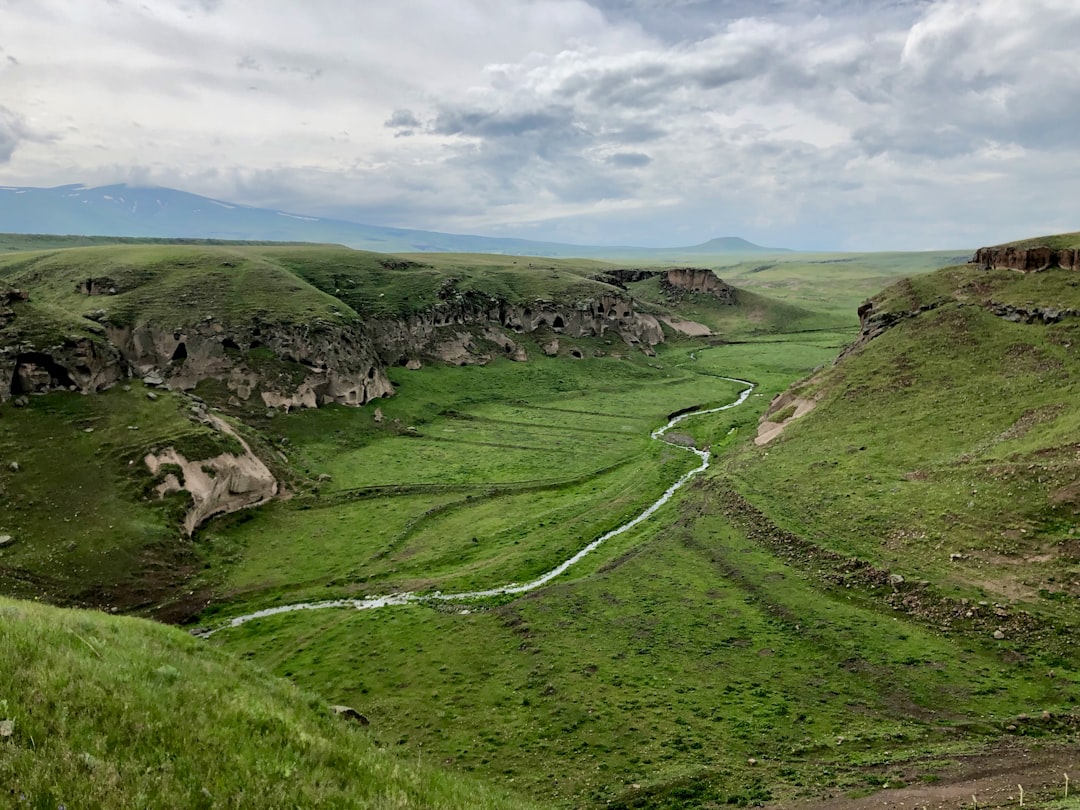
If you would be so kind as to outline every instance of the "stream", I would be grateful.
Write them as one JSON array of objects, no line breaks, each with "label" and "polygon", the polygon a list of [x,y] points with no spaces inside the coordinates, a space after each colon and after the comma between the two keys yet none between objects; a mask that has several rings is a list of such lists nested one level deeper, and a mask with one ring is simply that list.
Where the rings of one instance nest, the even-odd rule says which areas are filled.
[{"label": "stream", "polygon": [[[346,608],[365,610],[416,603],[449,602],[466,602],[495,596],[519,594],[537,589],[558,577],[608,540],[630,530],[649,518],[666,503],[695,476],[710,467],[710,451],[669,443],[669,446],[685,450],[698,456],[700,464],[680,477],[654,502],[634,518],[595,539],[572,556],[534,580],[524,583],[512,583],[485,590],[454,593],[433,592],[423,594],[404,592],[367,597],[363,599],[346,599],[296,603],[274,607],[235,617],[219,627],[197,631],[193,634],[205,638],[223,629],[234,628],[253,620],[295,611]],[[722,379],[746,386],[735,401],[723,406],[684,413],[672,417],[666,425],[649,434],[653,440],[663,440],[664,435],[679,423],[689,418],[728,410],[743,404],[755,387],[752,382],[726,377]]]}]

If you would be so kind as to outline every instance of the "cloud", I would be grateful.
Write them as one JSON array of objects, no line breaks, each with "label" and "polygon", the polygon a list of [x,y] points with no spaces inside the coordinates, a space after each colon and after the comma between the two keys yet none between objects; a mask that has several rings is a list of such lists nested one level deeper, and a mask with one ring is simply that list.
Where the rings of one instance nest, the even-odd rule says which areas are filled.
[{"label": "cloud", "polygon": [[648,165],[652,160],[647,154],[639,153],[620,152],[610,155],[606,159],[609,164],[622,168],[640,168]]},{"label": "cloud", "polygon": [[[927,247],[949,242],[949,228],[966,239],[1007,229],[1039,231],[1080,212],[1072,201],[1080,121],[1080,7],[1072,0],[507,0],[408,0],[386,4],[277,0],[256,4],[202,0],[118,0],[89,7],[81,0],[5,4],[5,35],[19,43],[19,69],[5,71],[5,104],[24,114],[0,113],[0,182],[33,184],[118,179],[133,166],[156,181],[220,197],[292,210],[355,215],[384,224],[604,241],[700,242],[721,232],[770,243],[825,247]],[[27,121],[42,131],[65,134],[62,140],[31,137]]]},{"label": "cloud", "polygon": [[405,109],[397,109],[392,113],[391,117],[384,122],[385,127],[397,129],[415,129],[421,127],[421,122],[411,110]]},{"label": "cloud", "polygon": [[46,142],[50,138],[31,131],[23,117],[3,106],[0,106],[0,165],[9,162],[20,144],[27,141]]}]

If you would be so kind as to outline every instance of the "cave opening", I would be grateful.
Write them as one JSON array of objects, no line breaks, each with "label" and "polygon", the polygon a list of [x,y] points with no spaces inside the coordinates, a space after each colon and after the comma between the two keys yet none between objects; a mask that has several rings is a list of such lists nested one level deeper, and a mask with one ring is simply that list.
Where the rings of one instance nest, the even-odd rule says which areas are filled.
[{"label": "cave opening", "polygon": [[17,356],[10,388],[13,395],[28,394],[60,387],[71,388],[74,384],[67,369],[60,365],[49,355],[37,352],[29,352]]},{"label": "cave opening", "polygon": [[180,342],[174,351],[171,358],[171,362],[181,362],[187,359],[188,355],[185,342]]},{"label": "cave opening", "polygon": [[553,328],[558,329],[564,328],[565,324],[564,320],[561,315],[556,315],[554,319],[552,324]]}]

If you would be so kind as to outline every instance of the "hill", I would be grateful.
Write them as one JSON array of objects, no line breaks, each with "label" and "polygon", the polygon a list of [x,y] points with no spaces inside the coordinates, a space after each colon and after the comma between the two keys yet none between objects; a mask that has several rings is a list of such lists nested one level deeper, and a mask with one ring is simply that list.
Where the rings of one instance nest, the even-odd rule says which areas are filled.
[{"label": "hill", "polygon": [[505,808],[529,806],[527,801],[415,760],[407,762],[376,746],[358,721],[335,715],[328,703],[214,649],[177,630],[141,620],[57,608],[0,598],[0,680],[0,778],[11,806],[127,808],[224,807]]},{"label": "hill", "polygon": [[558,257],[611,257],[665,260],[676,255],[783,253],[736,238],[723,238],[687,248],[655,249],[626,246],[598,246],[566,244],[520,239],[487,237],[378,226],[242,205],[167,188],[113,185],[90,188],[75,184],[52,188],[0,187],[0,231],[11,233],[104,236],[192,238],[226,240],[293,241],[344,244],[354,248],[385,252],[442,252],[487,253]]},{"label": "hill", "polygon": [[[1021,779],[1030,805],[1057,795],[1072,760],[1080,671],[1070,640],[1076,583],[1068,490],[1072,388],[1073,273],[1056,268],[1027,275],[970,264],[900,281],[857,312],[836,315],[857,285],[941,261],[942,255],[743,262],[722,280],[713,270],[467,254],[388,256],[326,246],[134,244],[18,253],[0,260],[0,324],[14,349],[10,398],[0,406],[0,557],[0,588],[11,593],[198,623],[206,645],[254,662],[325,700],[361,710],[376,743],[565,807],[678,808],[852,800],[889,784],[905,803],[931,788],[1002,804]],[[752,444],[762,413],[798,378],[805,381],[770,406],[784,430],[763,447]],[[751,290],[729,278],[769,280]]]},{"label": "hill", "polygon": [[[929,581],[951,598],[971,600],[972,604],[1008,604],[997,613],[1001,625],[1017,610],[1054,622],[1075,621],[1080,592],[1076,577],[1080,552],[1075,525],[1080,506],[1075,484],[1080,477],[1075,441],[1078,425],[1073,404],[1080,395],[1080,368],[1073,348],[1080,337],[1080,279],[1074,270],[1052,266],[1036,273],[988,267],[981,261],[898,282],[861,307],[862,334],[837,364],[800,383],[773,403],[766,428],[786,422],[782,434],[762,449],[746,450],[734,468],[748,498],[763,504],[786,527],[841,554],[854,555],[909,579]],[[814,487],[783,488],[783,482],[812,479]]]}]

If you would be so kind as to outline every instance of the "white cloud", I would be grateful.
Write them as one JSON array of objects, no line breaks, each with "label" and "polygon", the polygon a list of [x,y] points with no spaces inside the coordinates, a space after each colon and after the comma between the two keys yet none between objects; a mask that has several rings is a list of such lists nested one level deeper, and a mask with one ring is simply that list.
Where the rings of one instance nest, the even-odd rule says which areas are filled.
[{"label": "white cloud", "polygon": [[[673,0],[663,6],[623,0],[414,0],[392,3],[273,0],[0,0],[4,52],[19,62],[4,72],[6,110],[0,110],[0,182],[29,184],[142,180],[289,210],[356,216],[380,223],[610,242],[691,242],[726,233],[796,246],[925,247],[995,241],[1057,226],[1079,213],[1072,202],[1080,111],[1080,7],[1072,0],[916,0],[887,3],[852,0]],[[51,142],[28,133],[53,132]]]}]

